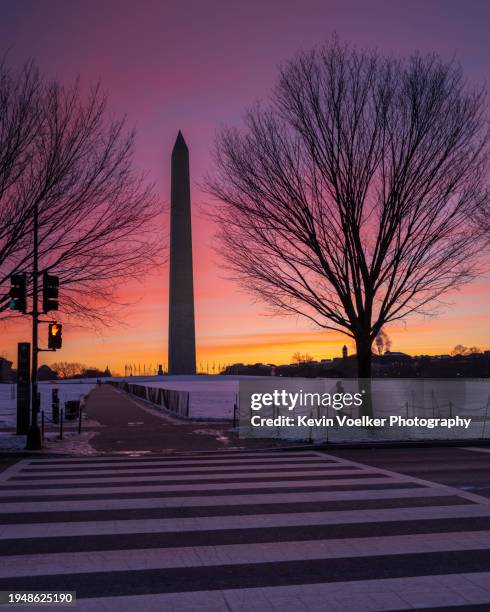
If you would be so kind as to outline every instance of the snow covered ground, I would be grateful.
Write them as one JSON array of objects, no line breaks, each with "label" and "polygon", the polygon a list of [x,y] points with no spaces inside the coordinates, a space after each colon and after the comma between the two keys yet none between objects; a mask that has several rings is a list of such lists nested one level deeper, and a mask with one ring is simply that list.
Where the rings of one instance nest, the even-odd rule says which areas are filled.
[{"label": "snow covered ground", "polygon": [[[51,397],[53,387],[59,390],[60,407],[63,407],[65,402],[71,400],[77,400],[83,395],[87,394],[95,385],[95,381],[51,381],[49,382],[39,382],[38,387],[41,398],[41,410],[45,411],[46,415],[51,415]],[[0,429],[15,429],[16,425],[16,385],[8,384],[0,384]]]},{"label": "snow covered ground", "polygon": [[[472,417],[471,427],[465,432],[470,438],[490,437],[490,379],[446,380],[429,380],[379,379],[373,382],[374,404],[374,417],[385,417],[396,413],[405,417],[442,418],[453,416]],[[240,380],[257,381],[258,391],[265,380],[278,389],[287,388],[291,380],[280,378],[225,376],[185,376],[135,377],[113,379],[155,388],[162,388],[189,393],[189,417],[195,419],[233,419],[234,406],[238,401]],[[331,441],[383,440],[405,439],[433,438],[434,431],[417,428],[389,428],[384,431],[374,428],[336,428],[312,428],[307,437],[316,440],[327,438]],[[96,383],[96,379],[83,379],[75,381],[56,381],[40,383],[41,407],[47,415],[51,416],[51,388],[59,388],[60,404],[88,393]],[[0,429],[15,428],[16,412],[15,385],[1,384],[0,389]],[[296,439],[305,439],[304,427],[297,431],[293,428],[278,428],[273,437]],[[324,384],[324,391],[335,391],[336,380],[326,379],[317,383]],[[445,437],[461,437],[461,429],[445,430]],[[353,380],[343,380],[344,390],[351,391],[350,386],[358,384]],[[293,379],[296,386],[301,384],[301,379]],[[359,414],[352,413],[353,418]]]},{"label": "snow covered ground", "polygon": [[[237,379],[230,380],[226,377],[199,376],[198,380],[188,377],[168,377],[164,380],[160,379],[140,382],[144,386],[189,392],[189,417],[196,419],[233,419],[234,404],[238,402],[239,383]],[[131,379],[131,382],[139,383]]]},{"label": "snow covered ground", "polygon": [[[251,410],[248,404],[240,406],[240,426],[242,435],[257,437],[269,437],[294,440],[302,439],[318,442],[361,442],[449,439],[490,439],[490,379],[373,379],[372,384],[372,416],[380,419],[395,416],[403,417],[406,426],[346,427],[337,425],[336,411],[330,408],[295,407],[294,417],[303,416],[314,418],[324,417],[333,419],[335,426],[314,425],[310,427],[300,426],[250,427]],[[271,385],[279,390],[283,388],[290,391],[298,391],[303,385],[307,391],[335,393],[336,380],[329,379],[277,379],[272,382],[269,378],[263,385]],[[472,420],[468,427],[426,427],[410,423],[415,419],[450,419],[456,417]],[[279,405],[260,409],[260,415],[266,417],[291,416],[291,412]],[[354,379],[341,380],[344,392],[354,393],[358,391],[358,382]],[[361,416],[359,409],[350,407],[343,410],[343,414],[355,418]],[[257,382],[257,391],[272,391],[263,387]],[[314,390],[307,385],[316,385]]]},{"label": "snow covered ground", "polygon": [[10,384],[0,384],[0,428],[15,427],[16,419],[16,385]]},{"label": "snow covered ground", "polygon": [[[140,377],[136,376],[110,379],[119,382],[123,380],[128,383],[154,388],[159,388],[189,393],[189,418],[193,419],[226,420],[233,420],[234,405],[238,404],[239,382],[240,376],[213,376],[209,375],[189,376],[166,376]],[[261,377],[246,377],[250,379]]]}]

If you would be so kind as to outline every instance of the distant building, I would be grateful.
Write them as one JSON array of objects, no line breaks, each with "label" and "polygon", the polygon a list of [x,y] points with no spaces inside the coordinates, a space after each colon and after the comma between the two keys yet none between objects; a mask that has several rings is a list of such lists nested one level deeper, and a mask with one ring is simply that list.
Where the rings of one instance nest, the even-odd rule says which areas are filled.
[{"label": "distant building", "polygon": [[59,377],[57,377],[57,373],[51,369],[48,365],[41,365],[38,369],[38,380],[41,381],[55,380]]},{"label": "distant building", "polygon": [[276,367],[272,364],[266,364],[260,363],[250,364],[236,363],[226,367],[221,373],[224,375],[237,375],[260,376],[268,376],[272,375],[272,369]]},{"label": "distant building", "polygon": [[73,377],[74,378],[98,378],[102,376],[102,371],[97,368],[87,368],[81,373]]},{"label": "distant building", "polygon": [[384,358],[393,361],[411,361],[412,357],[409,355],[402,352],[392,351],[386,351],[383,355]]},{"label": "distant building", "polygon": [[12,369],[12,362],[0,356],[0,383],[9,383],[14,382],[14,373]]}]

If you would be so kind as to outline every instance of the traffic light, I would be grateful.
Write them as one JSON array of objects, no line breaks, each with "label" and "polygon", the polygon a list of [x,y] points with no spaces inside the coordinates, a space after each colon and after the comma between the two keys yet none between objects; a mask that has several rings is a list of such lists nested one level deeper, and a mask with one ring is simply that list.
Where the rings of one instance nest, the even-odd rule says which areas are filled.
[{"label": "traffic light", "polygon": [[48,348],[54,350],[62,348],[62,325],[58,323],[49,323],[48,338]]},{"label": "traffic light", "polygon": [[54,310],[58,310],[59,280],[59,277],[51,275],[44,271],[43,276],[43,312],[46,313]]},{"label": "traffic light", "polygon": [[9,309],[16,310],[25,313],[27,305],[27,278],[25,273],[21,273],[17,274],[12,274],[10,278],[11,282]]}]

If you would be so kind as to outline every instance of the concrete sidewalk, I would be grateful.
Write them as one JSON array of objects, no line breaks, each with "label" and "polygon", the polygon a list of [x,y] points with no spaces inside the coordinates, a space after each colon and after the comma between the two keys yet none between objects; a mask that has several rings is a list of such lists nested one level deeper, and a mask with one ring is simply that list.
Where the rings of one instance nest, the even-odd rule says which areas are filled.
[{"label": "concrete sidewalk", "polygon": [[151,407],[142,401],[132,397],[108,385],[103,385],[91,391],[84,411],[88,417],[98,422],[102,426],[98,434],[91,439],[90,443],[97,452],[151,452],[168,453],[176,451],[211,451],[228,449],[265,448],[289,445],[283,441],[239,439],[230,425],[211,423],[183,423]]}]

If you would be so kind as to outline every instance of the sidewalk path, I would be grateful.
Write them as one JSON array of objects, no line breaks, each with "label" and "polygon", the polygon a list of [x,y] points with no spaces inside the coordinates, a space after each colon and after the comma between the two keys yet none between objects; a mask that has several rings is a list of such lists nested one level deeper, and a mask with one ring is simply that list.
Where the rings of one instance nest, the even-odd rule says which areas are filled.
[{"label": "sidewalk path", "polygon": [[[264,440],[240,440],[227,424],[193,423],[180,422],[134,398],[106,384],[96,388],[91,392],[85,410],[86,415],[101,424],[100,432],[89,441],[97,452],[157,452],[222,450],[232,448],[261,448],[275,446],[275,442]],[[280,442],[280,446],[285,446],[284,442]]]}]

